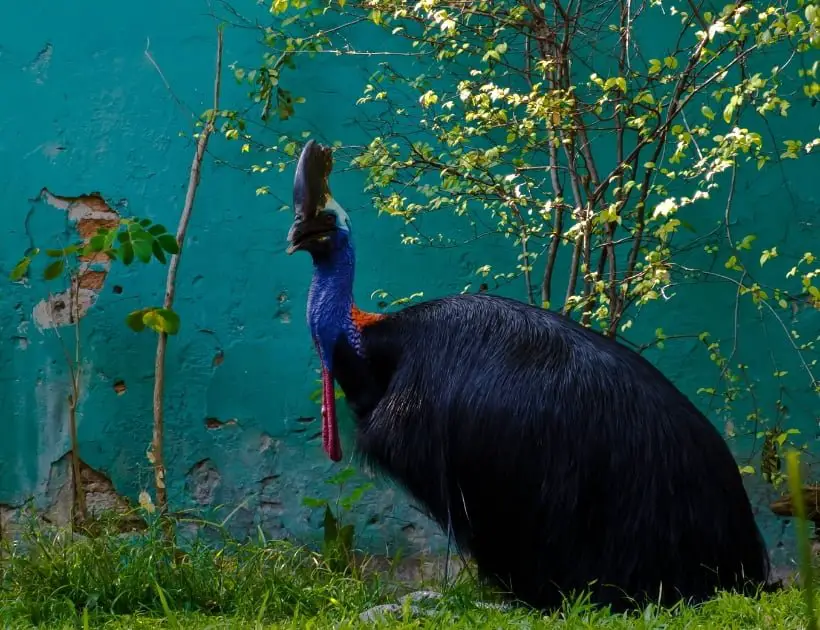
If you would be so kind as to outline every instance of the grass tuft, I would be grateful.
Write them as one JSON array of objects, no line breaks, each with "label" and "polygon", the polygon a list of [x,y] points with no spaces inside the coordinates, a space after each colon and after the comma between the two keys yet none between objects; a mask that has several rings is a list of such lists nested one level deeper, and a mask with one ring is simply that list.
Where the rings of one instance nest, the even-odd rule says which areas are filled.
[{"label": "grass tuft", "polygon": [[78,623],[86,611],[92,616],[147,615],[166,618],[169,627],[187,627],[187,623],[174,623],[175,614],[193,613],[217,616],[229,616],[266,622],[327,614],[333,617],[334,602],[345,602],[345,607],[363,609],[380,602],[379,597],[386,594],[377,582],[331,571],[316,553],[283,541],[261,541],[241,544],[227,537],[215,544],[196,539],[184,548],[163,537],[161,528],[152,523],[143,533],[118,534],[115,528],[87,537],[60,530],[29,526],[14,545],[4,543],[4,556],[0,562],[0,621],[26,620],[32,624]]},{"label": "grass tuft", "polygon": [[[253,629],[272,628],[379,628],[562,629],[598,628],[624,630],[723,628],[781,630],[809,627],[801,589],[788,589],[754,598],[725,594],[698,607],[678,606],[672,611],[651,606],[639,612],[616,615],[590,605],[584,596],[567,602],[561,610],[547,617],[523,608],[496,609],[483,604],[494,599],[463,573],[443,593],[443,598],[426,603],[403,601],[401,586],[357,569],[338,572],[317,553],[286,542],[259,540],[239,543],[226,536],[212,543],[201,537],[183,545],[165,539],[155,521],[140,533],[119,534],[116,523],[85,536],[34,525],[25,528],[16,544],[4,543],[0,556],[0,624],[6,628],[105,628],[110,630],[179,628],[198,630],[209,628]],[[378,605],[399,603],[391,615],[368,625],[359,619],[360,613]],[[425,614],[414,615],[414,606]]]}]

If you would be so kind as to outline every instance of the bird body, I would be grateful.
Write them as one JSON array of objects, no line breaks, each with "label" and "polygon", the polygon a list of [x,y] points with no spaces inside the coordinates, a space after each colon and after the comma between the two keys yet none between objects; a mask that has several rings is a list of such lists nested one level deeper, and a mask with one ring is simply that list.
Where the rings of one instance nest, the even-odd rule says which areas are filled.
[{"label": "bird body", "polygon": [[[682,598],[701,602],[719,589],[744,589],[765,584],[769,570],[768,556],[733,456],[716,428],[665,376],[640,355],[562,315],[505,298],[486,295],[458,295],[415,304],[390,314],[367,314],[356,307],[353,299],[354,257],[349,218],[331,197],[327,183],[331,163],[326,150],[310,142],[303,151],[294,186],[296,220],[290,234],[291,250],[308,249],[315,262],[308,306],[308,322],[323,365],[323,430],[325,449],[334,461],[341,458],[332,381],[339,384],[356,419],[356,449],[363,458],[402,484],[476,561],[481,574],[521,600],[540,609],[555,609],[566,595],[589,590],[593,601],[619,609],[653,600],[670,604]],[[318,190],[317,177],[325,177],[322,192],[311,196],[304,191]]]}]

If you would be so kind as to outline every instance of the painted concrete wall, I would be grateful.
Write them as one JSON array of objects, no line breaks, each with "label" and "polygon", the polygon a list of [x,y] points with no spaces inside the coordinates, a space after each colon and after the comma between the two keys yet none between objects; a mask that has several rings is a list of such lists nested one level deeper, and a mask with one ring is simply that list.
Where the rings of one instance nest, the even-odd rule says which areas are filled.
[{"label": "painted concrete wall", "polygon": [[[325,480],[339,469],[325,458],[318,439],[317,408],[308,396],[317,388],[317,363],[303,316],[311,265],[306,257],[283,255],[289,216],[277,209],[290,201],[291,172],[260,177],[246,173],[234,147],[216,139],[204,167],[197,206],[185,248],[177,299],[184,328],[170,343],[167,400],[167,456],[169,493],[176,508],[217,509],[239,535],[257,531],[308,539],[319,535],[320,518],[301,504],[305,496],[334,496]],[[214,50],[214,22],[204,1],[186,0],[169,5],[158,0],[126,5],[87,0],[70,6],[19,3],[7,9],[0,24],[0,198],[4,228],[0,233],[0,274],[5,278],[26,247],[73,241],[81,220],[95,220],[95,210],[150,218],[173,227],[183,204],[193,149],[192,142],[178,133],[190,131],[190,113],[210,108]],[[132,500],[153,481],[145,452],[150,440],[154,336],[129,332],[122,321],[131,309],[161,302],[165,268],[156,265],[128,270],[117,264],[88,288],[92,306],[82,321],[83,396],[80,402],[81,456],[96,473],[100,501],[112,501],[108,487]],[[14,507],[32,498],[43,509],[65,500],[68,378],[60,339],[41,312],[51,286],[36,282],[4,285],[0,293],[0,406],[6,413],[4,439],[0,440],[0,504]],[[375,217],[357,173],[337,173],[333,192],[351,213],[358,244],[357,297],[363,308],[375,308],[369,293],[379,287],[399,296],[423,289],[427,297],[460,291],[480,264],[495,260],[509,263],[514,255],[502,243],[481,249],[422,251],[399,246],[400,225]],[[298,92],[308,98],[288,127],[352,144],[365,142],[355,101],[369,72],[358,57],[324,58],[300,69]],[[776,238],[781,254],[798,255],[818,240],[818,192],[794,185],[785,197],[782,178],[760,179],[753,173],[740,177],[743,214],[736,219]],[[357,509],[360,540],[375,552],[407,545],[411,551],[442,543],[440,535],[388,481],[381,480]],[[666,330],[709,326],[716,335],[728,336],[735,296],[724,289],[680,287],[674,320]],[[692,397],[712,368],[696,343],[686,342],[650,356]],[[224,62],[254,65],[262,52],[253,31],[228,29]],[[741,309],[741,323],[749,331],[738,348],[745,362],[763,361],[758,341],[763,332],[754,309]],[[793,416],[813,435],[817,401],[803,390],[792,392]],[[767,492],[754,489],[769,542],[780,540],[780,523],[766,514]],[[637,338],[654,332],[658,310],[648,308],[635,332]],[[75,197],[99,191],[111,209],[92,199],[70,207],[58,197]],[[225,83],[224,105],[241,105],[244,89]],[[786,166],[786,180],[799,183],[809,172],[800,164]],[[172,92],[144,53],[148,44]],[[248,1],[247,12],[267,20],[265,10]],[[778,392],[761,382],[760,397],[772,400]],[[270,185],[273,195],[259,198],[253,191],[260,185]],[[350,453],[350,421],[343,418],[346,453]],[[62,341],[72,343],[70,330],[61,328]]]}]

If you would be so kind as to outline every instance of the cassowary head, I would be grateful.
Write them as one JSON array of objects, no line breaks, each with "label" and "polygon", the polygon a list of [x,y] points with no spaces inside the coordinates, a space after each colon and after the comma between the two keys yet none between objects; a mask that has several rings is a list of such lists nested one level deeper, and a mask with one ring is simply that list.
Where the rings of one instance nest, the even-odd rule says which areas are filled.
[{"label": "cassowary head", "polygon": [[342,458],[336,418],[333,368],[334,348],[344,334],[354,348],[359,348],[360,340],[351,322],[353,303],[352,291],[354,260],[349,216],[332,197],[328,182],[333,163],[331,149],[310,140],[303,149],[296,168],[293,189],[294,219],[288,235],[288,254],[301,250],[308,251],[314,260],[314,273],[308,300],[307,317],[313,339],[322,363],[323,392],[322,396],[323,444],[326,451],[335,462]]},{"label": "cassowary head", "polygon": [[329,177],[332,170],[333,160],[331,149],[310,140],[303,149],[297,165],[293,188],[294,220],[288,235],[289,246],[287,250],[288,255],[301,249],[307,251],[317,260],[331,256],[334,252],[347,246],[350,238],[350,221],[348,215],[333,198],[329,186]]}]

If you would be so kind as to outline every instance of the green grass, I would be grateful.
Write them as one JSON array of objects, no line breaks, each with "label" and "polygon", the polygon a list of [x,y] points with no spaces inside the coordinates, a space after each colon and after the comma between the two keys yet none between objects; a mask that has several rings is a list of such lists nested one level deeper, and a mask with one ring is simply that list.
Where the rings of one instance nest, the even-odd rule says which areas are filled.
[{"label": "green grass", "polygon": [[615,615],[584,605],[583,599],[566,605],[563,611],[547,617],[523,609],[497,610],[478,607],[476,601],[492,601],[492,594],[482,591],[465,576],[445,591],[444,598],[423,607],[431,614],[413,618],[407,609],[379,625],[359,622],[359,613],[375,605],[396,602],[408,591],[385,576],[375,577],[357,569],[344,574],[331,570],[319,555],[287,543],[260,540],[239,544],[226,538],[218,544],[194,542],[184,550],[164,540],[156,526],[138,535],[117,535],[112,527],[89,537],[72,537],[67,532],[31,527],[24,534],[21,547],[6,544],[0,564],[0,624],[7,628],[175,628],[195,630],[209,628],[349,628],[362,627],[419,628],[583,628],[640,629],[759,628],[769,630],[807,628],[802,592],[794,588],[755,599],[725,594],[697,608],[683,607],[670,611],[651,607],[639,613]]}]

